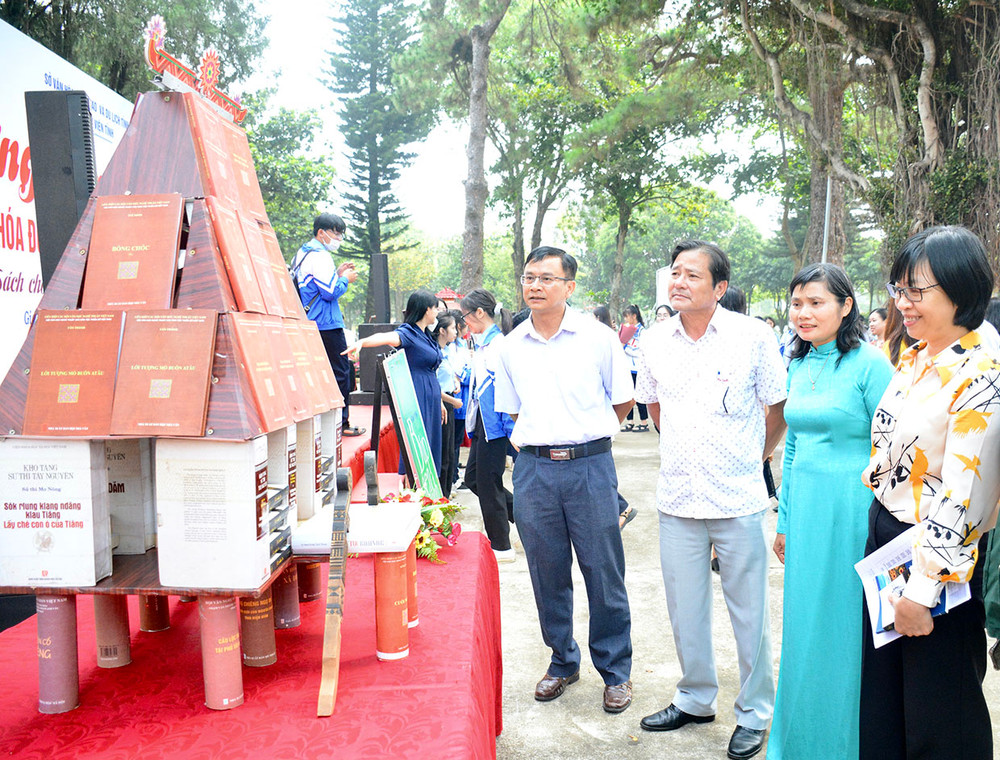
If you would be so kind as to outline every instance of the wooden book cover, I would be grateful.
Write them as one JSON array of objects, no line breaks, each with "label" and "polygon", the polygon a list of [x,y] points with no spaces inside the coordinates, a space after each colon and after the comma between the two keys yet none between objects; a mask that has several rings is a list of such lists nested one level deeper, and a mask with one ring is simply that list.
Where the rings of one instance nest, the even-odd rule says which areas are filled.
[{"label": "wooden book cover", "polygon": [[269,256],[257,221],[238,211],[246,243],[266,309],[267,314],[280,317],[284,315],[281,295],[275,279]]},{"label": "wooden book cover", "polygon": [[241,201],[240,208],[260,221],[267,221],[267,216],[258,180],[254,163],[245,131],[240,127],[220,117],[219,120],[227,138],[231,163],[234,171],[234,177]]},{"label": "wooden book cover", "polygon": [[166,309],[171,307],[184,209],[184,198],[178,194],[128,195],[101,197],[97,202],[84,280],[81,309]]},{"label": "wooden book cover", "polygon": [[39,311],[36,316],[35,339],[30,369],[23,434],[30,436],[72,436],[93,438],[107,436],[110,432],[112,406],[123,313],[119,311],[61,311]]},{"label": "wooden book cover", "polygon": [[317,372],[331,409],[341,409],[344,405],[344,399],[338,385],[318,329],[313,321],[307,320],[299,324],[300,329],[305,336]]},{"label": "wooden book cover", "polygon": [[268,330],[272,351],[285,396],[291,409],[293,421],[298,422],[313,416],[311,405],[305,385],[305,381],[299,374],[291,346],[286,333],[283,321],[280,317],[261,317]]},{"label": "wooden book cover", "polygon": [[282,383],[272,351],[268,325],[264,324],[262,315],[233,313],[230,317],[244,368],[248,375],[258,410],[267,432],[293,424],[292,410],[286,400]]},{"label": "wooden book cover", "polygon": [[211,108],[199,95],[192,93],[182,94],[188,115],[197,158],[206,196],[214,196],[220,199],[229,207],[235,209],[240,208],[242,202],[233,167],[229,138],[223,123],[224,119]]},{"label": "wooden book cover", "polygon": [[283,256],[274,230],[268,224],[258,223],[261,235],[279,294],[282,316],[292,319],[306,319],[307,317]]},{"label": "wooden book cover", "polygon": [[316,415],[328,410],[330,406],[328,396],[321,383],[318,371],[315,365],[302,324],[298,320],[284,319],[283,324],[298,372],[298,376],[301,380],[310,402],[311,414]]},{"label": "wooden book cover", "polygon": [[219,199],[209,196],[206,200],[213,227],[234,295],[240,310],[246,312],[266,313],[266,306],[257,279],[254,266],[244,237],[242,223],[236,212]]},{"label": "wooden book cover", "polygon": [[180,271],[175,291],[175,309],[210,309],[220,312],[235,311],[239,309],[220,250],[206,202],[202,197],[191,202],[187,245],[183,267]]},{"label": "wooden book cover", "polygon": [[162,311],[133,312],[126,315],[113,407],[111,427],[112,435],[135,436],[200,436],[204,434],[218,313],[208,310],[166,310]]}]

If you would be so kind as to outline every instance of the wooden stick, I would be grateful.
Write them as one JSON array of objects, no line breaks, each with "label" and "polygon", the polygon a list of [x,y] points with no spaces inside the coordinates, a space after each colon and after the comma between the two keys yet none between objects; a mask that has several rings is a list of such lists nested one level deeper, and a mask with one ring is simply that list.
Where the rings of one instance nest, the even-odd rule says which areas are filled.
[{"label": "wooden stick", "polygon": [[337,473],[337,496],[335,500],[332,533],[322,658],[322,670],[317,711],[319,717],[331,716],[335,707],[338,683],[344,596],[344,577],[347,549],[348,507],[351,491],[350,469],[341,467]]}]

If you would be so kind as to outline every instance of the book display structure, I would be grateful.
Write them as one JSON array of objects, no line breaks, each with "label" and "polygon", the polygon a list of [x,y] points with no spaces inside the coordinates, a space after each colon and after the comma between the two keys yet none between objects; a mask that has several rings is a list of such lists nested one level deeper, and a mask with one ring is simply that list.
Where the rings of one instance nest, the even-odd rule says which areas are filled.
[{"label": "book display structure", "polygon": [[0,387],[0,473],[4,506],[0,530],[0,592],[37,594],[40,712],[64,712],[78,705],[75,594],[94,595],[100,665],[114,668],[130,662],[126,594],[140,594],[143,631],[165,628],[166,594],[198,598],[207,706],[225,710],[243,703],[241,666],[275,663],[274,609],[279,627],[297,618],[298,592],[291,557],[290,528],[335,496],[341,398],[314,323],[305,317],[265,211],[245,133],[194,91],[140,94],[128,129],[99,183],[45,291],[25,343]]}]

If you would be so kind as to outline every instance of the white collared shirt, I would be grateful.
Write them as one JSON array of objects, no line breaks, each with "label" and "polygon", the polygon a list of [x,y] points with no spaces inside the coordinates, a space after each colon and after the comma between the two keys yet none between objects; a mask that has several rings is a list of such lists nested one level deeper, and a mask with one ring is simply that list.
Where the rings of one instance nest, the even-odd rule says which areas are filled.
[{"label": "white collared shirt", "polygon": [[495,410],[518,416],[510,439],[516,446],[572,445],[615,435],[619,430],[619,420],[612,406],[633,400],[633,387],[628,360],[615,333],[589,316],[567,307],[558,331],[548,340],[540,336],[529,319],[507,335],[500,350],[495,379]]},{"label": "white collared shirt", "polygon": [[765,434],[765,408],[786,398],[786,371],[772,332],[761,321],[717,307],[704,335],[695,342],[685,333],[679,314],[644,331],[637,363],[636,399],[641,403],[660,403],[660,467],[656,498],[658,510],[679,517],[702,519],[734,518],[759,512],[769,505],[762,474],[762,463]]}]

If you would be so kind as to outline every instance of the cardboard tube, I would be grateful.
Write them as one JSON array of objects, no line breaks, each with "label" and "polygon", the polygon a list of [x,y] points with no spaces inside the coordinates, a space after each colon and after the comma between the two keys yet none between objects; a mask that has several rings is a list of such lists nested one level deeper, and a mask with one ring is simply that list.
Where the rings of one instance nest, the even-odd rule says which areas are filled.
[{"label": "cardboard tube", "polygon": [[408,657],[408,627],[407,594],[408,587],[406,558],[407,552],[376,552],[374,577],[375,585],[376,629],[376,654],[379,660],[396,660]]},{"label": "cardboard tube", "polygon": [[101,595],[93,595],[95,618],[95,628],[97,648],[97,665],[103,668],[115,668],[125,666],[131,663],[128,599],[125,595]]},{"label": "cardboard tube", "polygon": [[236,599],[232,597],[204,597],[199,597],[199,612],[206,707],[217,710],[228,710],[240,705],[244,702],[239,627],[239,613]]},{"label": "cardboard tube", "polygon": [[310,602],[320,598],[324,595],[321,563],[317,562],[311,562],[300,565],[298,575],[299,602]]},{"label": "cardboard tube", "polygon": [[275,629],[284,629],[298,627],[300,623],[300,614],[297,569],[296,563],[290,563],[272,585],[272,600]]},{"label": "cardboard tube", "polygon": [[244,665],[254,667],[264,667],[274,664],[277,660],[273,611],[271,590],[269,589],[258,598],[245,597],[240,599],[242,649]]},{"label": "cardboard tube", "polygon": [[140,630],[146,632],[159,632],[170,628],[168,596],[156,595],[139,595],[140,617]]},{"label": "cardboard tube", "polygon": [[419,626],[418,607],[417,568],[417,560],[415,543],[415,539],[411,543],[406,554],[406,570],[408,582],[408,594],[407,598],[408,620],[408,628]]},{"label": "cardboard tube", "polygon": [[76,596],[40,596],[36,597],[37,644],[39,665],[39,713],[54,714],[68,712],[79,705],[79,682],[76,619]]}]

